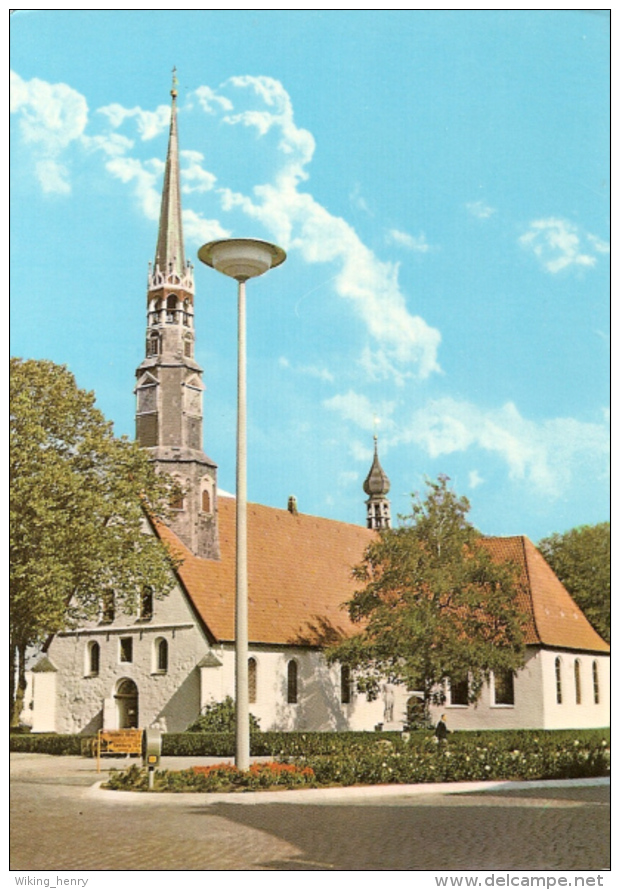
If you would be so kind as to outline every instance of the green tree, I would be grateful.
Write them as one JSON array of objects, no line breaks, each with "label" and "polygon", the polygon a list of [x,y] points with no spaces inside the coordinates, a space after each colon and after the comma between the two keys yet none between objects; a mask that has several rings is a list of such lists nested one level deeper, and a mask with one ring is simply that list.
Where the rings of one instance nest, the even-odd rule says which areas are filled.
[{"label": "green tree", "polygon": [[456,495],[448,486],[448,477],[440,476],[437,482],[427,481],[427,498],[413,497],[411,515],[403,518],[400,527],[384,531],[367,548],[363,562],[354,569],[354,577],[362,586],[347,604],[351,619],[360,626],[360,632],[329,649],[328,659],[347,664],[355,671],[357,689],[375,697],[382,680],[405,685],[408,690],[423,692],[425,715],[431,702],[443,702],[445,683],[469,677],[468,696],[474,702],[491,672],[516,671],[524,661],[523,627],[525,618],[517,609],[518,575],[515,565],[494,562],[480,535],[468,521],[469,501]]},{"label": "green tree", "polygon": [[611,535],[609,522],[603,522],[595,525],[586,525],[575,528],[562,534],[556,533],[539,541],[538,547],[549,564],[598,633],[609,643],[611,638]]},{"label": "green tree", "polygon": [[175,487],[168,478],[156,474],[145,453],[136,444],[113,435],[112,428],[95,405],[94,394],[79,389],[67,368],[48,361],[12,359],[11,363],[10,396],[10,718],[13,723],[18,719],[25,683],[24,665],[27,648],[41,644],[48,636],[98,614],[102,595],[113,590],[119,609],[134,612],[140,597],[147,589],[160,597],[171,588],[174,558],[155,535],[144,534],[145,513],[163,517]]}]

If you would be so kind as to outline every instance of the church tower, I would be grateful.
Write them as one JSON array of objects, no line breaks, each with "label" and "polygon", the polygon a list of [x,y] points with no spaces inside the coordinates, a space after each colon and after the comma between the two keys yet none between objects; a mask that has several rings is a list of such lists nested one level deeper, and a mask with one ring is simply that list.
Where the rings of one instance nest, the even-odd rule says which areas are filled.
[{"label": "church tower", "polygon": [[171,474],[183,488],[184,494],[173,506],[170,527],[196,556],[208,558],[219,558],[217,531],[217,466],[203,453],[202,369],[195,360],[194,301],[193,267],[185,258],[182,225],[175,77],[173,81],[170,129],[154,265],[148,264],[146,354],[136,373],[136,439],[149,453],[157,469]]},{"label": "church tower", "polygon": [[364,492],[369,496],[366,502],[367,508],[367,527],[371,529],[380,530],[391,528],[390,502],[387,496],[390,489],[390,482],[379,461],[378,452],[377,436],[374,435],[374,456],[372,464],[363,486]]}]

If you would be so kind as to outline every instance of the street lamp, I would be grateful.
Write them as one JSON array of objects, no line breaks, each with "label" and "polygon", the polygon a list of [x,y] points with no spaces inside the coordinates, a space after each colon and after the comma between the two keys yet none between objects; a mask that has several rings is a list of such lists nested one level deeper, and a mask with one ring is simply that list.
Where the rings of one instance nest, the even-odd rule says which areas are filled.
[{"label": "street lamp", "polygon": [[236,767],[241,770],[248,770],[250,757],[248,677],[248,589],[247,566],[247,467],[246,332],[245,282],[250,278],[259,276],[284,262],[286,254],[280,247],[263,241],[252,239],[226,239],[211,242],[202,246],[197,253],[203,263],[238,281],[238,376],[237,399],[237,456],[236,479],[236,589],[235,612],[235,690],[236,712]]}]

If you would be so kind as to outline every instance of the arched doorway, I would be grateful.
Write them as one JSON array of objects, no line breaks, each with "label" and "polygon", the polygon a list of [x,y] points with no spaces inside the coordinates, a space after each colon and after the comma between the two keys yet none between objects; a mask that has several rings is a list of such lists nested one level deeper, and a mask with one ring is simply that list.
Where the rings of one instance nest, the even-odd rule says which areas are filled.
[{"label": "arched doorway", "polygon": [[119,681],[114,697],[116,703],[117,717],[117,724],[119,729],[134,728],[138,728],[138,689],[135,682],[127,677]]}]

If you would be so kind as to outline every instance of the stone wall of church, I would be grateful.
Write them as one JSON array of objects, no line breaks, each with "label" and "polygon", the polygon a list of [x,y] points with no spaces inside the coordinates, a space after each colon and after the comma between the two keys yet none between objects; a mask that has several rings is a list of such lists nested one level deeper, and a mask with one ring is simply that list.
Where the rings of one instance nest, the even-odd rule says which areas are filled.
[{"label": "stone wall of church", "polygon": [[468,730],[542,728],[544,724],[544,714],[542,694],[543,679],[542,674],[543,666],[539,651],[532,649],[528,653],[525,666],[517,674],[514,679],[514,704],[500,704],[495,701],[494,678],[491,683],[484,685],[477,703],[461,704],[452,703],[449,690],[446,691],[446,700],[443,705],[431,706],[432,722],[437,723],[441,714],[445,714],[448,727],[451,731]]},{"label": "stone wall of church", "polygon": [[610,656],[605,654],[593,654],[556,650],[545,650],[540,653],[543,666],[544,683],[543,688],[546,729],[605,727],[610,726]]},{"label": "stone wall of church", "polygon": [[[382,698],[369,703],[364,695],[359,695],[352,691],[349,702],[342,702],[341,676],[339,666],[330,666],[320,652],[299,647],[250,647],[249,655],[256,663],[255,692],[249,706],[250,712],[258,719],[262,730],[312,731],[373,730],[377,724],[384,720],[385,704]],[[234,695],[235,683],[235,658],[233,644],[213,649],[222,666],[203,670],[204,677],[202,706]],[[289,665],[292,661],[297,664],[297,702],[289,702]]]},{"label": "stone wall of church", "polygon": [[[169,731],[181,731],[198,715],[200,706],[200,671],[198,664],[208,650],[208,643],[181,591],[176,587],[166,598],[154,601],[152,617],[148,619],[118,614],[112,622],[91,624],[78,631],[56,635],[49,648],[48,657],[56,669],[56,731],[63,733],[81,732],[89,735],[101,728],[116,729],[119,721],[119,700],[115,697],[123,680],[132,680],[138,690],[137,723],[144,728],[163,718]],[[156,650],[163,639],[167,645],[167,665],[164,671],[159,668]],[[90,646],[99,645],[98,671],[90,671]],[[131,640],[131,660],[127,660],[127,653],[123,640]]]},{"label": "stone wall of church", "polygon": [[[441,714],[445,714],[449,730],[499,729],[570,729],[606,727],[610,725],[609,689],[610,685],[609,656],[536,649],[530,649],[525,667],[516,676],[514,682],[514,705],[495,704],[493,683],[484,686],[479,700],[474,704],[465,705],[451,704],[449,693],[445,705],[432,707],[432,717],[435,724]],[[580,700],[578,704],[575,676],[575,661],[579,661]],[[561,703],[558,702],[556,659],[560,660]],[[594,673],[597,678],[597,703],[595,699]]]}]

